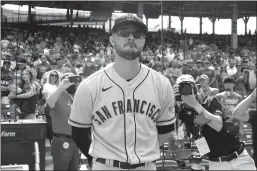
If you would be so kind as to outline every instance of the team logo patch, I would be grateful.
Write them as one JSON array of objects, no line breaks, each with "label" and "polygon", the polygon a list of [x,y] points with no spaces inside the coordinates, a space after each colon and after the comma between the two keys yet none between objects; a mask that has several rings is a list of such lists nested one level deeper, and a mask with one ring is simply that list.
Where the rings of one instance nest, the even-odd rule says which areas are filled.
[{"label": "team logo patch", "polygon": [[170,112],[174,111],[173,110],[173,106],[170,106],[169,109]]},{"label": "team logo patch", "polygon": [[66,149],[70,148],[69,147],[69,143],[68,142],[64,142],[63,144],[63,148]]}]

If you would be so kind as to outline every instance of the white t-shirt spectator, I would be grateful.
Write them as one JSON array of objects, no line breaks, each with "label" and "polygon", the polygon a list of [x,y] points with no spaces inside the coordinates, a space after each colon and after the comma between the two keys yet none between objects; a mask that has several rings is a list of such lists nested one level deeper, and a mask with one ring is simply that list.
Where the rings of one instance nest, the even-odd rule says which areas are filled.
[{"label": "white t-shirt spectator", "polygon": [[212,64],[210,67],[209,65],[209,69],[214,70],[214,66]]},{"label": "white t-shirt spectator", "polygon": [[236,67],[230,68],[228,65],[227,67],[227,71],[228,75],[232,75],[236,74],[237,70]]},{"label": "white t-shirt spectator", "polygon": [[44,51],[44,55],[50,55],[50,49],[45,48]]},{"label": "white t-shirt spectator", "polygon": [[55,91],[58,87],[57,85],[53,85],[49,83],[47,83],[43,85],[43,91],[42,92],[45,98],[47,98],[51,93]]}]

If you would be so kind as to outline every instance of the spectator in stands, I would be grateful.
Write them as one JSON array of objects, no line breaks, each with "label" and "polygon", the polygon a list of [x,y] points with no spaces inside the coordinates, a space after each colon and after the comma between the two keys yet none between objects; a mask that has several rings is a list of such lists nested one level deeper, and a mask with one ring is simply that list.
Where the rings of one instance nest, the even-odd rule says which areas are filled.
[{"label": "spectator in stands", "polygon": [[213,70],[209,69],[210,63],[208,60],[206,60],[202,63],[204,63],[203,66],[204,66],[202,70],[200,71],[200,75],[204,75],[203,74],[207,75],[210,81],[209,82],[210,87],[215,87],[215,83],[216,79],[215,72]]},{"label": "spectator in stands", "polygon": [[11,62],[9,60],[5,60],[3,63],[3,66],[1,68],[1,98],[5,96],[8,96],[10,92],[9,86],[11,81],[12,81],[13,73],[10,69],[11,65]]},{"label": "spectator in stands", "polygon": [[187,64],[184,68],[183,66],[182,73],[183,74],[187,74],[192,75],[195,80],[198,75],[197,71],[194,67],[194,63],[192,59],[189,59],[187,62]]},{"label": "spectator in stands", "polygon": [[245,69],[248,69],[249,65],[249,60],[246,58],[242,58],[242,64],[241,62],[242,66],[242,71],[243,73]]},{"label": "spectator in stands", "polygon": [[218,87],[220,92],[224,91],[224,86],[223,82],[225,77],[228,75],[227,72],[226,66],[221,66],[220,71],[220,73],[217,77],[218,83]]},{"label": "spectator in stands", "polygon": [[232,113],[234,109],[242,100],[243,99],[241,95],[240,95],[235,92],[234,93],[235,80],[233,76],[227,75],[229,76],[226,76],[223,82],[224,84],[225,91],[221,92],[216,95],[217,100],[219,101],[222,106],[224,113],[228,116],[232,116]]},{"label": "spectator in stands", "polygon": [[213,88],[218,88],[219,90],[219,83],[218,79],[220,76],[220,68],[216,61],[213,63],[213,68],[215,75],[216,79],[214,84],[212,85],[214,85]]},{"label": "spectator in stands", "polygon": [[[66,71],[67,73],[67,67],[62,66],[64,65],[64,59],[59,56],[56,58],[56,64],[58,64],[54,67],[51,68],[54,69],[58,72],[60,78]],[[44,73],[41,79],[41,84],[43,85],[48,82],[49,82],[49,78],[50,78],[49,76],[51,72],[49,71],[45,73]]]},{"label": "spectator in stands", "polygon": [[156,61],[158,62],[155,62],[152,68],[156,71],[161,73],[163,69],[163,66],[161,62],[160,61]]},{"label": "spectator in stands", "polygon": [[50,73],[49,78],[49,82],[44,84],[43,86],[43,90],[42,92],[44,96],[45,99],[47,99],[47,98],[50,94],[51,93],[56,90],[59,85],[60,79],[58,72],[55,70],[51,70]]},{"label": "spectator in stands", "polygon": [[[206,100],[210,100],[207,98],[211,98],[215,96],[215,95],[219,93],[219,90],[216,88],[214,88],[210,87],[209,82],[209,77],[207,75],[203,74],[201,75],[200,75],[198,79],[199,79],[200,87],[201,87],[199,91],[199,96],[203,103],[204,105],[206,102]],[[198,81],[197,79],[196,81]]]},{"label": "spectator in stands", "polygon": [[[33,73],[28,69],[23,69],[22,72],[22,78],[20,87],[19,87],[22,91],[21,93],[14,90],[10,92],[9,97],[10,100],[14,100],[14,103],[19,107],[20,111],[19,119],[34,119],[35,117],[35,112],[36,106],[38,99],[38,95],[40,91],[40,87],[37,86],[34,81]],[[13,110],[10,112],[15,112],[14,109],[15,108],[10,109]]]},{"label": "spectator in stands", "polygon": [[241,56],[245,57],[249,57],[251,52],[250,51],[248,47],[247,46],[246,44],[243,49],[242,49],[240,53],[241,53]]},{"label": "spectator in stands", "polygon": [[256,79],[257,81],[256,76],[257,76],[256,67],[256,63],[254,64],[250,64],[248,65],[248,69],[244,69],[244,73],[246,74],[247,79],[246,86],[247,94],[249,95],[254,89],[255,87],[256,89]]},{"label": "spectator in stands", "polygon": [[240,55],[236,52],[235,53],[235,57],[233,58],[237,60],[237,62],[242,63],[242,59]]},{"label": "spectator in stands", "polygon": [[202,75],[200,73],[203,67],[202,62],[199,60],[197,60],[196,63],[196,67],[195,68],[197,72],[197,76],[198,76]]},{"label": "spectator in stands", "polygon": [[71,57],[68,61],[68,59],[65,59],[65,62],[64,67],[66,67],[70,69],[69,73],[70,72],[71,72],[76,75],[78,75],[76,68],[76,64],[77,56],[74,54],[73,53]]},{"label": "spectator in stands", "polygon": [[236,66],[237,71],[236,74],[233,75],[235,80],[235,82],[234,91],[239,94],[244,98],[247,96],[246,90],[245,86],[247,82],[247,78],[244,72],[242,72],[242,67],[241,63],[237,63]]},{"label": "spectator in stands", "polygon": [[36,66],[37,74],[37,79],[40,80],[41,80],[42,77],[45,72],[46,74],[46,72],[51,70],[52,68],[50,64],[48,62],[47,64],[47,59],[46,55],[42,54],[41,55],[40,59],[41,63]]},{"label": "spectator in stands", "polygon": [[230,65],[229,64],[229,59],[227,54],[223,52],[222,58],[221,59],[221,63],[226,66]]},{"label": "spectator in stands", "polygon": [[236,74],[237,70],[236,66],[235,66],[237,62],[235,59],[229,59],[229,65],[227,67],[227,71],[228,75],[232,75]]},{"label": "spectator in stands", "polygon": [[170,64],[172,65],[166,70],[166,74],[171,82],[172,85],[175,85],[176,84],[176,80],[181,74],[182,76],[182,70],[178,68],[178,65],[177,60],[173,60]]}]

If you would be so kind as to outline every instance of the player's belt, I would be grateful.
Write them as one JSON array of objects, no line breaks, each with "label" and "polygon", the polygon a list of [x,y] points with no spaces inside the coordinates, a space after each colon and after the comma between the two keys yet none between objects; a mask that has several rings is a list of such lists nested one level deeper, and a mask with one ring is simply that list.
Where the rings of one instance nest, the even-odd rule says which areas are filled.
[{"label": "player's belt", "polygon": [[[130,164],[125,162],[121,162],[116,160],[113,160],[113,167],[115,167],[123,169],[135,169],[139,167],[146,166],[146,163],[134,164]],[[97,158],[96,161],[97,162],[104,164],[106,164],[106,159],[101,158]],[[155,162],[154,160],[153,163]]]},{"label": "player's belt", "polygon": [[56,137],[60,137],[63,138],[72,139],[72,136],[70,135],[62,134],[58,133],[54,133],[52,134]]},{"label": "player's belt", "polygon": [[234,152],[231,154],[227,156],[218,157],[214,158],[209,158],[210,161],[216,161],[221,162],[225,161],[228,162],[239,157],[239,156],[244,150],[244,144],[242,144],[239,149]]}]

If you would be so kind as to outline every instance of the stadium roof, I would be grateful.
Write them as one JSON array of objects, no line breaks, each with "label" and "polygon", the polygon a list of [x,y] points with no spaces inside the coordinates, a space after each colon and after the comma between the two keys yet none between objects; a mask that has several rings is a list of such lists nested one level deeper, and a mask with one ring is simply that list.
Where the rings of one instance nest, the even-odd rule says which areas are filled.
[{"label": "stadium roof", "polygon": [[[213,17],[221,19],[228,19],[232,17],[232,11],[233,3],[236,2],[238,3],[238,19],[246,16],[251,17],[256,17],[256,1],[163,1],[163,14],[166,15],[176,16],[193,17]],[[92,13],[99,17],[105,15],[105,17],[109,17],[116,9],[125,13],[137,13],[137,3],[139,2],[133,1],[2,1],[1,4],[31,5],[34,6],[53,8],[72,9],[77,10],[92,11]],[[144,5],[144,9],[143,14],[148,18],[158,18],[161,14],[161,1],[143,1]]]}]

